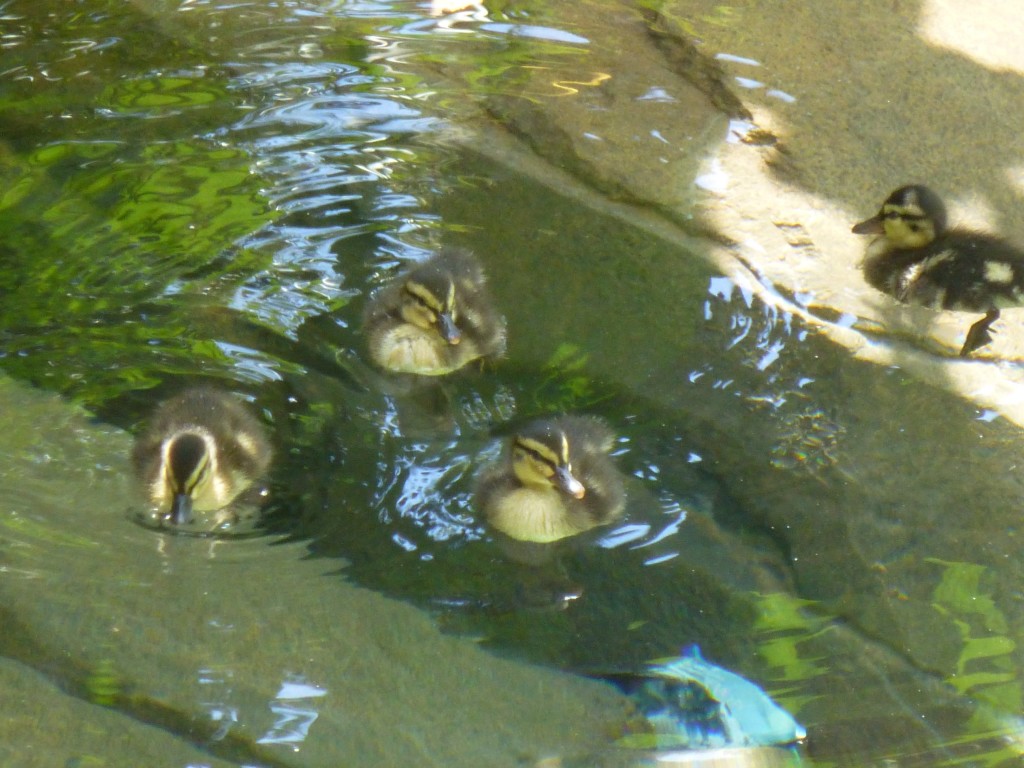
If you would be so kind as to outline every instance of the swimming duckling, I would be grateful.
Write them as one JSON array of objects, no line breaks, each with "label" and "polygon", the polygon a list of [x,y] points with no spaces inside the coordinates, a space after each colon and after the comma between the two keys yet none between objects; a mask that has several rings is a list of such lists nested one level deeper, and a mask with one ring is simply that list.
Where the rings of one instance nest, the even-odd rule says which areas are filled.
[{"label": "swimming duckling", "polygon": [[566,416],[558,418],[531,422],[514,435],[501,460],[484,471],[478,484],[475,502],[491,526],[513,539],[535,542],[553,542],[608,523],[621,516],[625,505],[625,494],[622,479],[608,455],[614,444],[614,435],[603,421],[593,417]]},{"label": "swimming duckling", "polygon": [[176,524],[191,522],[193,510],[204,512],[218,510],[228,505],[262,476],[269,467],[272,451],[263,426],[236,397],[210,389],[197,388],[187,390],[158,407],[145,431],[137,438],[133,453],[133,462],[147,496],[161,511],[164,517]]},{"label": "swimming duckling", "polygon": [[466,250],[448,248],[406,271],[372,297],[367,307],[365,326],[371,358],[381,367],[393,372],[435,376],[448,374],[477,359],[501,356],[505,348],[505,321],[496,311],[487,290],[485,275],[475,257]]},{"label": "swimming duckling", "polygon": [[1000,309],[1024,304],[1024,253],[1002,239],[988,234],[959,229],[948,229],[945,205],[936,193],[921,184],[898,188],[885,200],[878,214],[853,226],[853,233],[880,235],[869,248],[863,267],[867,283],[903,302],[938,309],[985,312],[985,316],[971,326],[959,355],[964,357],[993,340],[990,327],[999,317]]}]

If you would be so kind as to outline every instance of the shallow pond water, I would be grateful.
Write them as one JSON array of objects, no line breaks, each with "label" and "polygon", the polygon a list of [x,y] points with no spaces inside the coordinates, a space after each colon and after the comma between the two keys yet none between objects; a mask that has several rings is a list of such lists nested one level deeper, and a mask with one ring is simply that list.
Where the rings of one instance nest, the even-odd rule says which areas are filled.
[{"label": "shallow pond water", "polygon": [[[22,711],[34,712],[56,684],[99,731],[116,711],[178,743],[173,765],[380,765],[392,730],[439,765],[532,764],[546,758],[559,736],[504,710],[495,734],[510,745],[498,755],[451,747],[449,735],[505,685],[480,661],[478,674],[435,692],[427,684],[458,657],[480,653],[601,678],[698,645],[706,657],[757,682],[809,729],[807,743],[784,760],[812,765],[997,765],[1017,759],[1019,597],[994,567],[1015,554],[1014,483],[989,487],[985,478],[1012,474],[1018,448],[1007,424],[898,370],[861,363],[715,266],[708,242],[650,227],[646,216],[556,174],[528,174],[525,147],[511,157],[465,134],[486,109],[524,126],[487,99],[544,101],[535,72],[566,66],[609,44],[537,2],[436,17],[415,3],[157,4],[146,9],[92,0],[71,6],[3,6],[2,287],[0,368],[10,380],[0,558],[8,638],[0,651],[17,668]],[[244,393],[273,429],[276,456],[265,514],[241,536],[185,537],[134,525],[126,438],[160,398],[200,381]],[[566,411],[600,414],[613,425],[630,503],[624,521],[539,553],[501,545],[472,514],[473,479],[517,421]],[[388,379],[368,365],[359,325],[366,297],[411,260],[422,259],[445,243],[479,253],[510,329],[508,355],[496,365],[426,385]],[[46,731],[46,722],[22,729],[3,757],[14,766],[39,753],[102,766],[142,753],[145,737],[116,748]],[[606,748],[616,735],[589,723],[569,740],[586,765],[641,760]],[[570,722],[589,695],[602,713],[615,705],[566,678],[558,709]],[[694,166],[725,119],[711,109],[684,149]],[[468,644],[439,647],[428,666],[414,657],[436,627]],[[409,603],[408,614],[361,603],[351,584]],[[17,388],[13,382],[60,394],[94,416],[88,419]],[[560,96],[600,85],[601,79],[552,78],[545,84]],[[987,529],[947,515],[950,505],[987,511]],[[429,724],[395,728],[399,699]],[[644,18],[622,4],[594,3],[593,14]],[[666,83],[644,82],[642,92],[657,103]]]}]

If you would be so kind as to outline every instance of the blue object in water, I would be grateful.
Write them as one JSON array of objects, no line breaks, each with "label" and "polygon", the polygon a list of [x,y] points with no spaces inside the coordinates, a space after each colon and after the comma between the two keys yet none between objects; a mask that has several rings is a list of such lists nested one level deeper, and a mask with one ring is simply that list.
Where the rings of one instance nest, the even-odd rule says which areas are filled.
[{"label": "blue object in water", "polygon": [[624,688],[634,699],[655,732],[657,746],[696,749],[785,745],[805,739],[806,730],[771,699],[760,687],[738,675],[704,660],[696,646],[691,646],[679,657],[652,663],[648,674],[632,679]]}]

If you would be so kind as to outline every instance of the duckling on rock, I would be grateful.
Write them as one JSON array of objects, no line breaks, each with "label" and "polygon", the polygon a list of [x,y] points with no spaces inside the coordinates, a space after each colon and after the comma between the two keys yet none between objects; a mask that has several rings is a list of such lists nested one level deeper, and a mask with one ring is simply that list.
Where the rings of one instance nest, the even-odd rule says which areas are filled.
[{"label": "duckling on rock", "polygon": [[259,479],[269,468],[272,451],[263,426],[235,396],[206,388],[188,389],[160,405],[153,415],[148,426],[136,440],[133,453],[133,463],[147,496],[159,509],[164,517],[176,524],[190,523],[194,511],[205,512],[219,510],[227,506]]},{"label": "duckling on rock", "polygon": [[885,200],[878,214],[853,226],[853,233],[880,235],[869,247],[863,266],[866,282],[902,302],[933,308],[986,313],[971,326],[959,355],[965,357],[992,340],[991,325],[998,319],[1001,308],[1020,306],[1024,301],[1024,253],[997,236],[961,229],[947,229],[947,214],[943,202],[935,192],[922,185],[907,185],[895,191]]},{"label": "duckling on rock", "polygon": [[625,506],[625,494],[622,479],[608,455],[614,444],[614,435],[605,423],[596,417],[566,416],[531,422],[515,433],[501,459],[481,474],[476,492],[475,503],[491,526],[513,539],[534,542],[553,542],[611,522],[621,516]]},{"label": "duckling on rock", "polygon": [[494,307],[488,292],[484,272],[474,255],[462,249],[448,248],[405,272],[375,294],[368,304],[364,323],[371,359],[381,367],[392,372],[436,376],[448,374],[475,360],[500,356],[505,350],[505,323]]}]

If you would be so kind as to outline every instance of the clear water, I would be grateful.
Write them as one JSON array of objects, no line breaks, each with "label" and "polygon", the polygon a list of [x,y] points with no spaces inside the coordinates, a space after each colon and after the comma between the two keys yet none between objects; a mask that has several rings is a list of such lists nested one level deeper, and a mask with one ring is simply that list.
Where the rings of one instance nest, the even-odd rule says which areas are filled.
[{"label": "clear water", "polygon": [[[381,691],[380,674],[401,679],[413,665],[398,642],[381,641],[377,655],[345,646],[346,631],[377,638],[373,609],[340,602],[342,581],[408,602],[430,618],[408,631],[414,648],[435,625],[504,657],[595,675],[632,670],[689,645],[764,686],[807,727],[806,764],[991,765],[1013,760],[1018,705],[1014,597],[1003,597],[973,536],[935,547],[898,583],[879,586],[916,544],[947,502],[942,482],[900,487],[935,440],[992,446],[971,465],[980,476],[1004,470],[1013,435],[949,396],[848,357],[717,273],[701,255],[558,191],[459,138],[486,98],[516,91],[516,67],[547,66],[586,54],[589,39],[534,3],[440,22],[415,3],[124,5],[93,0],[72,5],[3,5],[2,134],[0,366],[8,379],[61,395],[96,416],[54,419],[55,405],[11,387],[0,549],[8,659],[42,674],[20,698],[27,712],[53,683],[87,706],[75,716],[99,725],[112,709],[163,729],[173,739],[215,764],[306,765],[373,764],[391,732],[387,703],[401,698],[439,717],[417,747],[436,756],[450,724],[489,695],[482,681],[467,681],[444,700],[416,701],[409,688]],[[247,394],[273,429],[277,452],[269,508],[254,537],[219,540],[167,535],[131,524],[125,436],[161,397],[201,381]],[[537,556],[500,547],[471,513],[473,475],[496,455],[509,421],[565,411],[599,413],[614,425],[631,503],[625,521]],[[494,368],[411,389],[368,368],[358,325],[366,296],[401,268],[446,242],[478,252],[510,328],[509,356]],[[932,607],[947,621],[904,622],[921,636],[879,632],[888,612]],[[12,766],[60,738],[26,730],[22,745],[7,749]],[[882,519],[891,547],[858,530],[858,509]],[[888,475],[876,459],[894,443],[909,465]],[[525,720],[503,723],[525,743],[548,739]],[[889,557],[865,561],[849,547],[860,540]],[[504,764],[508,756],[467,754],[465,764]],[[999,511],[992,529],[1015,530]]]}]

